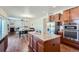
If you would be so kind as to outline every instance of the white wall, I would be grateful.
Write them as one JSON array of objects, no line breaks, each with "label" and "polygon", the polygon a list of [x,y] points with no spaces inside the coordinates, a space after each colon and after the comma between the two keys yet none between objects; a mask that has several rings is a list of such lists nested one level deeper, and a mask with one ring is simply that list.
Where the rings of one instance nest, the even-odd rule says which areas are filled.
[{"label": "white wall", "polygon": [[30,26],[35,28],[35,30],[41,30],[43,33],[43,19],[41,17],[40,19],[36,19],[31,21],[31,25]]},{"label": "white wall", "polygon": [[42,33],[46,32],[46,24],[48,19],[47,18],[48,16],[47,15],[45,16],[37,19],[31,20],[30,21],[30,26],[34,27],[36,31],[37,30],[41,30]]}]

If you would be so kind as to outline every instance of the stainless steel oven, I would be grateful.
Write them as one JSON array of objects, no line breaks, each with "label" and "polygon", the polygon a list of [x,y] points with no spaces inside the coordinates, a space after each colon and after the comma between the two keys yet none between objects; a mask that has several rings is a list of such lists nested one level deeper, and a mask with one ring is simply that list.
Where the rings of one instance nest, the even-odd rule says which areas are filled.
[{"label": "stainless steel oven", "polygon": [[68,38],[72,40],[79,41],[79,25],[75,24],[66,24],[68,25],[64,25],[64,37],[67,38]]}]

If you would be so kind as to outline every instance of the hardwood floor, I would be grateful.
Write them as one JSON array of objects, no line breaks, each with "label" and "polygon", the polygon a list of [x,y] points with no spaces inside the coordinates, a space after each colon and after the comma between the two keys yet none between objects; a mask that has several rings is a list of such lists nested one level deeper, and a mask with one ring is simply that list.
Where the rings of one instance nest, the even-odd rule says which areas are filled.
[{"label": "hardwood floor", "polygon": [[69,46],[64,44],[61,44],[60,47],[60,51],[63,52],[79,52],[79,50]]},{"label": "hardwood floor", "polygon": [[19,38],[19,36],[15,34],[16,35],[9,35],[8,38],[8,47],[6,51],[7,52],[28,52],[28,41],[26,37],[23,37]]},{"label": "hardwood floor", "polygon": [[[18,35],[14,34],[13,35],[9,35],[8,38],[8,47],[6,51],[7,52],[28,52],[29,51],[28,46],[29,42],[28,44],[27,36],[26,35],[20,38],[19,37]],[[71,47],[64,44],[61,44],[60,47],[60,51],[63,52],[78,52],[79,50],[76,49]]]}]

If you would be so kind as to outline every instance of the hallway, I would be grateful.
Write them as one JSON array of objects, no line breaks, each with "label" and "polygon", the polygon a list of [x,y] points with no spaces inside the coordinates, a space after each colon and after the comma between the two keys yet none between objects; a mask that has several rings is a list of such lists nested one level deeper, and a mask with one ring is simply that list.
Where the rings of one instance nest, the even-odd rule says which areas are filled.
[{"label": "hallway", "polygon": [[13,35],[9,35],[8,40],[8,47],[6,51],[7,52],[27,52],[28,50],[28,43],[27,39],[23,37],[21,38],[19,38],[19,36],[15,34]]}]

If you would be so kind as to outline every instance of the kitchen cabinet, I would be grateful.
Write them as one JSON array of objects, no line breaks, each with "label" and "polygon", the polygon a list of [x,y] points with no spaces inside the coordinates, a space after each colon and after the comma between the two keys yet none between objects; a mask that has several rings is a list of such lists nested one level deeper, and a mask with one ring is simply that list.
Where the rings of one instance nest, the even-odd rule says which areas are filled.
[{"label": "kitchen cabinet", "polygon": [[54,20],[54,16],[52,15],[49,16],[49,21],[53,21]]},{"label": "kitchen cabinet", "polygon": [[[59,52],[60,50],[60,37],[54,38],[55,39],[51,38],[53,39],[49,39],[45,41],[44,40],[46,39],[42,39],[37,36],[30,34],[30,36],[28,37],[32,36],[31,42],[30,39],[28,39],[29,41],[29,50],[32,50],[32,52]],[[32,47],[31,45],[32,43]],[[38,35],[38,34],[37,33],[37,35]]]},{"label": "kitchen cabinet", "polygon": [[66,10],[63,12],[63,22],[65,23],[69,23],[70,21],[70,9]]},{"label": "kitchen cabinet", "polygon": [[79,7],[75,7],[75,8],[70,9],[70,15],[72,22],[74,20],[78,20],[79,18]]},{"label": "kitchen cabinet", "polygon": [[59,22],[60,22],[60,18],[61,14],[59,13],[57,14],[55,14],[54,17],[54,21]]},{"label": "kitchen cabinet", "polygon": [[58,14],[52,15],[49,16],[49,20],[52,21],[60,22],[60,18],[61,14],[59,12]]},{"label": "kitchen cabinet", "polygon": [[50,51],[55,52],[60,51],[60,38],[57,38],[47,41],[44,43],[45,47],[45,51],[52,52]]},{"label": "kitchen cabinet", "polygon": [[62,22],[67,23],[69,23],[75,21],[73,20],[78,20],[79,18],[79,7],[73,7],[75,8],[68,9],[64,11],[63,10],[63,14],[57,13],[59,14],[51,15],[49,17],[50,22],[51,21],[61,22],[64,23]]},{"label": "kitchen cabinet", "polygon": [[64,21],[63,22],[64,18],[62,13],[60,17],[60,22],[63,23]]},{"label": "kitchen cabinet", "polygon": [[51,16],[47,17],[49,18],[49,21],[51,21]]},{"label": "kitchen cabinet", "polygon": [[75,21],[73,20],[78,20],[79,18],[79,14],[78,10],[79,12],[79,7],[75,7],[64,11],[63,14],[63,20],[65,23],[69,23]]}]

